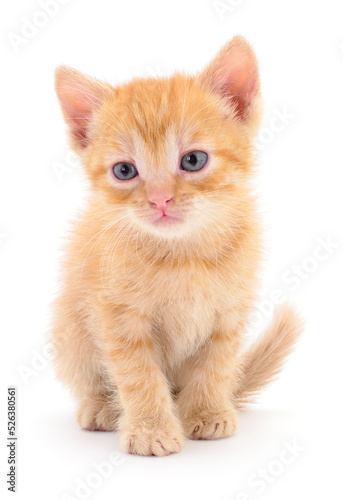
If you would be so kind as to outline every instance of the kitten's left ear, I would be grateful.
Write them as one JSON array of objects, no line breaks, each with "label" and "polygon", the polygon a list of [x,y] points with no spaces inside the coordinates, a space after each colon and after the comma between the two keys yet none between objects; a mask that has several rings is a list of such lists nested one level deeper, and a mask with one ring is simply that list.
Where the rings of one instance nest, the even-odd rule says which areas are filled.
[{"label": "kitten's left ear", "polygon": [[64,119],[69,127],[70,136],[72,145],[75,151],[79,153],[86,148],[92,139],[92,128],[94,115],[101,106],[106,98],[110,95],[111,90],[110,86],[66,66],[60,66],[55,73],[55,86],[57,95],[61,106]]},{"label": "kitten's left ear", "polygon": [[200,83],[227,101],[228,104],[234,108],[237,118],[250,127],[254,129],[258,126],[261,112],[260,85],[257,60],[254,51],[248,42],[241,36],[236,36],[225,45],[214,59],[199,76]]}]

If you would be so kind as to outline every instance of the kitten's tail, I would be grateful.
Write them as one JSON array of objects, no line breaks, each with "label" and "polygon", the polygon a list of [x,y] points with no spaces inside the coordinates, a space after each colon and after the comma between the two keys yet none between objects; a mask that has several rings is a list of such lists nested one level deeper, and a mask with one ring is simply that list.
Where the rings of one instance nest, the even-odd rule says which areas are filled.
[{"label": "kitten's tail", "polygon": [[241,356],[240,373],[237,388],[235,392],[235,405],[239,408],[243,407],[254,400],[255,397],[261,388],[273,381],[281,369],[285,359],[292,351],[295,344],[303,328],[303,322],[294,309],[288,305],[283,305],[275,312],[273,320],[263,335]]}]

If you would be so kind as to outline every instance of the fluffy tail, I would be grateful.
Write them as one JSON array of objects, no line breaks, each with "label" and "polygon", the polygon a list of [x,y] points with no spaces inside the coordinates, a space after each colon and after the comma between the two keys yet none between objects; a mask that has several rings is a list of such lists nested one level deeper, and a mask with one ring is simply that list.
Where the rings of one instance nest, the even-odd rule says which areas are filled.
[{"label": "fluffy tail", "polygon": [[275,312],[273,320],[265,332],[246,352],[242,354],[240,366],[241,370],[237,388],[235,392],[235,403],[238,408],[243,407],[247,404],[253,401],[258,392],[266,385],[272,382],[281,369],[285,359],[292,351],[295,344],[303,328],[303,321],[294,310],[288,305],[284,305]]}]

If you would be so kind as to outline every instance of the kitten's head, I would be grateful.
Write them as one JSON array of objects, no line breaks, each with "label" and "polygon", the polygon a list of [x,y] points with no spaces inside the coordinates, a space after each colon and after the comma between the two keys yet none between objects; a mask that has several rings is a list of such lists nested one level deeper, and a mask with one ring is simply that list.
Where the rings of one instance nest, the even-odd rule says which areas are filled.
[{"label": "kitten's head", "polygon": [[113,206],[113,217],[122,217],[142,230],[164,238],[179,238],[203,229],[207,231],[236,218],[252,162],[252,144],[260,113],[260,89],[257,63],[253,50],[243,37],[234,37],[219,53],[203,72],[195,76],[176,74],[168,78],[137,79],[117,87],[102,83],[67,67],[58,68],[56,74],[56,88],[65,120],[69,127],[72,147],[80,155],[93,189],[94,196],[110,210]]}]

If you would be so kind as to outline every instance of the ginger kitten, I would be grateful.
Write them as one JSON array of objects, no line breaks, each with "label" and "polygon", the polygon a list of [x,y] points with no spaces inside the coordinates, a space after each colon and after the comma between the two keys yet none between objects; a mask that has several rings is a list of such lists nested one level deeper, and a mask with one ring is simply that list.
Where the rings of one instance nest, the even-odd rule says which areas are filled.
[{"label": "ginger kitten", "polygon": [[237,410],[275,376],[299,335],[302,323],[287,305],[277,311],[269,329],[245,354],[240,352],[242,333],[256,296],[257,274],[260,258],[260,233],[254,201],[249,185],[253,164],[253,144],[260,117],[260,88],[257,63],[252,47],[241,37],[234,37],[202,72],[195,76],[176,74],[168,78],[137,79],[115,88],[66,67],[57,68],[56,90],[69,131],[72,147],[79,154],[90,182],[91,194],[89,205],[76,222],[65,259],[61,293],[55,304],[53,336],[58,377],[70,387],[79,404],[77,418],[81,428],[92,430],[120,430],[122,446],[130,453],[161,456],[180,451],[185,439],[217,439],[231,436],[237,427]]}]

